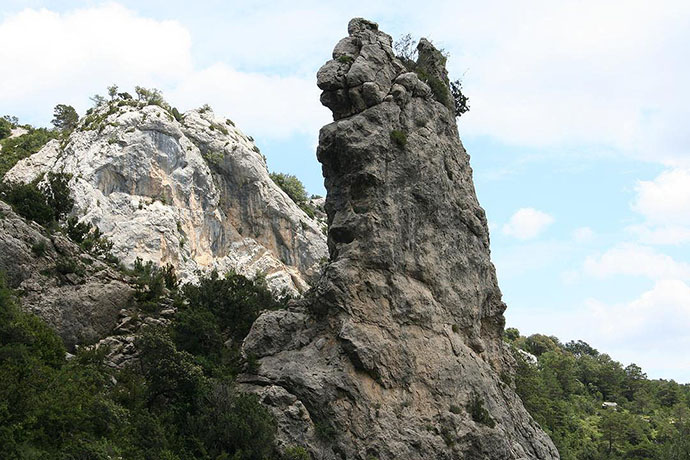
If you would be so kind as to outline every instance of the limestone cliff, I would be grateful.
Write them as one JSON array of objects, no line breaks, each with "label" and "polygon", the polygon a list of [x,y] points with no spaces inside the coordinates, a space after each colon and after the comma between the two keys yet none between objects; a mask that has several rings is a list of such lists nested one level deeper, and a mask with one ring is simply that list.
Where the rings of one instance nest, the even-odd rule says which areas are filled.
[{"label": "limestone cliff", "polygon": [[278,418],[280,444],[306,446],[315,459],[557,459],[559,455],[548,437],[531,418],[510,386],[510,360],[502,345],[504,307],[490,256],[486,217],[476,198],[468,156],[461,143],[447,94],[448,84],[442,55],[425,39],[419,45],[418,73],[410,72],[393,54],[391,38],[365,19],[351,20],[348,35],[336,45],[332,59],[317,72],[322,103],[332,110],[335,121],[321,128],[318,152],[328,193],[325,206],[328,215],[330,260],[316,286],[288,310],[263,313],[244,342],[244,353],[259,358],[257,371],[241,377],[245,389],[256,392]]},{"label": "limestone cliff", "polygon": [[209,108],[190,111],[176,118],[171,111],[157,105],[143,105],[128,98],[103,104],[82,120],[66,141],[52,140],[38,153],[20,162],[6,174],[5,180],[27,182],[49,171],[71,173],[70,185],[75,203],[73,214],[98,227],[114,244],[113,253],[130,266],[136,257],[162,264],[172,264],[183,281],[194,281],[199,273],[217,269],[220,273],[231,270],[250,276],[265,274],[269,286],[276,292],[284,290],[294,293],[305,290],[311,278],[318,274],[321,261],[328,255],[321,223],[309,217],[270,179],[264,159],[252,140],[235,127],[231,121],[218,119]]}]

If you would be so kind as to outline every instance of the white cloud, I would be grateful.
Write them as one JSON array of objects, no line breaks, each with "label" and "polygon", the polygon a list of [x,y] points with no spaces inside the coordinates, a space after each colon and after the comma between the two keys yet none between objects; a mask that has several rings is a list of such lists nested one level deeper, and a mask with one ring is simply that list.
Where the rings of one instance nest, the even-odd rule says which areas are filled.
[{"label": "white cloud", "polygon": [[[199,69],[194,67],[191,51],[192,39],[188,30],[177,21],[160,21],[143,17],[115,2],[60,14],[46,10],[27,9],[7,17],[0,24],[0,41],[8,45],[0,48],[0,61],[5,69],[20,69],[12,72],[0,72],[0,105],[5,113],[16,115],[24,122],[45,125],[51,120],[53,107],[60,102],[72,105],[82,114],[90,104],[87,98],[96,93],[104,93],[107,86],[115,82],[124,90],[132,91],[135,84],[160,88],[172,104],[183,110],[209,103],[219,115],[224,115],[238,122],[238,127],[256,136],[277,138],[306,133],[317,136],[319,127],[330,120],[329,112],[319,104],[319,91],[312,76],[270,75],[239,71],[220,61]],[[247,49],[252,47],[235,41],[234,49]]]},{"label": "white cloud", "polygon": [[673,168],[663,172],[651,181],[638,181],[635,187],[636,196],[631,204],[631,209],[641,215],[644,219],[643,223],[629,226],[625,229],[634,235],[641,241],[648,244],[682,244],[690,242],[690,170],[682,168]]},{"label": "white cloud", "polygon": [[656,226],[647,223],[643,224],[627,226],[625,230],[635,236],[641,242],[645,244],[656,245],[676,245],[690,243],[690,227],[679,226],[675,225],[664,225]]},{"label": "white cloud", "polygon": [[643,215],[650,223],[667,225],[671,224],[690,225],[690,170],[677,168],[664,171],[652,181],[638,181],[635,189],[637,195],[631,206],[633,210]]},{"label": "white cloud", "polygon": [[173,82],[191,70],[190,35],[179,23],[172,21],[158,21],[141,17],[119,5],[111,3],[94,8],[81,9],[62,14],[49,11],[27,9],[5,19],[0,25],[0,41],[5,44],[0,49],[0,60],[7,71],[0,72],[0,104],[7,113],[29,116],[40,111],[45,114],[41,121],[49,120],[54,105],[61,102],[70,103],[83,110],[87,104],[88,97],[96,92],[103,92],[106,86],[116,82],[122,85],[149,85],[164,86]]},{"label": "white cloud", "polygon": [[516,2],[487,3],[469,8],[465,4],[445,5],[443,15],[430,14],[425,17],[427,27],[451,53],[451,75],[465,75],[465,89],[470,96],[472,110],[463,117],[462,133],[493,136],[508,144],[549,147],[556,146],[588,145],[601,153],[619,152],[652,161],[673,164],[690,162],[686,124],[690,110],[685,102],[690,98],[690,89],[682,82],[690,79],[690,63],[682,58],[689,37],[686,18],[690,12],[690,2],[664,1],[662,6],[641,0],[628,1],[623,8],[619,3],[588,1],[531,2],[529,9]]},{"label": "white cloud", "polygon": [[690,264],[677,261],[667,255],[660,253],[649,247],[627,243],[616,246],[600,255],[587,257],[584,263],[583,270],[585,274],[599,278],[605,278],[618,275],[640,276],[655,280],[668,279],[674,279],[690,280]]},{"label": "white cloud", "polygon": [[687,327],[690,322],[690,287],[685,282],[677,280],[659,280],[653,288],[631,302],[610,305],[600,301],[591,299],[586,302],[586,309],[577,316],[587,318],[587,325],[580,330],[585,340],[595,344],[614,357],[627,363],[634,362],[641,366],[653,376],[679,379],[683,381],[690,381],[690,355],[686,352],[690,343]]},{"label": "white cloud", "polygon": [[312,80],[296,77],[286,77],[240,72],[224,64],[216,64],[201,71],[191,74],[169,92],[169,100],[186,107],[196,107],[206,103],[210,103],[216,112],[228,114],[243,131],[254,136],[286,137],[294,133],[311,134],[316,138],[319,128],[330,121],[330,112],[319,103],[319,90]]},{"label": "white cloud", "polygon": [[594,237],[594,233],[592,229],[588,227],[579,227],[572,232],[572,236],[575,241],[579,243],[583,243],[591,241]]},{"label": "white cloud", "polygon": [[628,301],[612,303],[590,298],[570,308],[529,309],[529,313],[509,319],[511,324],[527,334],[536,332],[555,335],[563,341],[583,340],[623,364],[636,363],[652,378],[672,378],[677,381],[690,383],[690,355],[686,352],[690,346],[690,336],[687,331],[690,320],[690,287],[688,283],[680,280],[667,279],[657,281],[649,288]]},{"label": "white cloud", "polygon": [[550,225],[554,222],[553,217],[547,213],[531,208],[521,208],[512,215],[510,219],[502,228],[503,233],[523,240],[535,238],[545,230]]}]

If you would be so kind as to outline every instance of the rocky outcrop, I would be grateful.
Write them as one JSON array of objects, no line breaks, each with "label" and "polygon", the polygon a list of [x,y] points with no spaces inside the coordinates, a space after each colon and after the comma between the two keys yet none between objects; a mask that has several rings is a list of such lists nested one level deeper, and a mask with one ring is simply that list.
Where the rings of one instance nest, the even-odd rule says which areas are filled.
[{"label": "rocky outcrop", "polygon": [[268,285],[276,292],[285,290],[294,294],[307,288],[310,280],[319,273],[321,263],[328,254],[321,224],[308,216],[269,178],[265,160],[252,140],[237,129],[231,121],[218,119],[209,108],[190,111],[181,116],[165,107],[140,103],[129,98],[104,103],[81,121],[78,127],[65,142],[53,139],[39,152],[20,162],[6,174],[5,180],[28,182],[49,171],[72,174],[70,184],[75,202],[73,214],[98,227],[114,244],[113,253],[130,267],[137,256],[146,261],[173,265],[182,281],[195,281],[200,273],[216,269],[221,273],[231,270],[252,277],[259,273],[265,275]]},{"label": "rocky outcrop", "polygon": [[335,122],[322,127],[317,154],[325,175],[330,260],[315,288],[285,311],[265,312],[255,323],[243,346],[245,354],[258,357],[258,370],[242,376],[243,388],[258,393],[266,406],[272,409],[279,423],[278,442],[283,446],[302,445],[317,459],[557,459],[559,455],[548,437],[531,418],[510,386],[511,360],[502,343],[504,306],[490,257],[487,219],[476,198],[468,156],[461,143],[448,95],[448,83],[442,55],[427,41],[420,42],[416,73],[409,71],[393,54],[391,38],[365,19],[353,19],[349,25],[349,35],[336,45],[332,59],[317,72],[322,103],[332,110]]},{"label": "rocky outcrop", "polygon": [[57,331],[69,349],[78,344],[93,343],[110,333],[117,326],[118,312],[133,303],[134,289],[126,276],[99,260],[84,252],[69,239],[58,233],[50,233],[37,224],[25,220],[13,212],[10,206],[0,201],[0,272],[4,273],[8,286],[16,290],[24,307],[41,317]]}]

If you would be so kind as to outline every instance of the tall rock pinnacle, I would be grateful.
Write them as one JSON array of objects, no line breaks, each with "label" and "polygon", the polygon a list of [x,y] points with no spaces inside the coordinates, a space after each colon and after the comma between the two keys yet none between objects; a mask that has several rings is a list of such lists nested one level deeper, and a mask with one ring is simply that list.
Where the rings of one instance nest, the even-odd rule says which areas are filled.
[{"label": "tall rock pinnacle", "polygon": [[559,455],[548,437],[531,418],[510,386],[510,357],[503,347],[504,308],[490,256],[487,221],[475,195],[469,158],[458,137],[443,56],[426,40],[420,41],[416,72],[410,72],[393,53],[391,38],[365,19],[353,19],[348,26],[349,35],[336,45],[332,59],[317,72],[322,103],[332,110],[335,122],[322,127],[317,155],[323,166],[327,196],[330,261],[317,285],[301,300],[286,311],[267,312],[258,319],[244,343],[244,353],[258,358],[257,370],[241,377],[245,388],[257,393],[279,420],[279,444],[305,446],[316,459],[557,459]]}]

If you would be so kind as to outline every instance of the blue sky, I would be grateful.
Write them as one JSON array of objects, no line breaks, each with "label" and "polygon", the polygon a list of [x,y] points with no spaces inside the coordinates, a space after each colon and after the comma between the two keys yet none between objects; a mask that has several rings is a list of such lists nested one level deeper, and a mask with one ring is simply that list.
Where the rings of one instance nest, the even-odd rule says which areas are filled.
[{"label": "blue sky", "polygon": [[686,45],[690,42],[690,3],[679,1],[557,1],[512,2],[426,1],[422,10],[416,2],[286,2],[170,1],[3,1],[0,7],[0,111],[37,125],[48,125],[54,104],[70,103],[82,113],[89,105],[88,97],[115,82],[125,89],[140,85],[160,88],[172,104],[183,110],[207,103],[256,139],[272,170],[295,173],[312,193],[324,194],[320,168],[314,157],[319,127],[330,120],[328,111],[319,105],[314,75],[346,32],[347,21],[356,15],[372,19],[395,38],[407,32],[429,38],[450,53],[450,76],[462,79],[472,110],[458,121],[461,137],[471,156],[478,196],[489,217],[493,258],[507,305],[507,323],[526,333],[552,333],[564,340],[582,339],[624,363],[636,362],[651,376],[690,382],[690,205],[690,62]]}]

